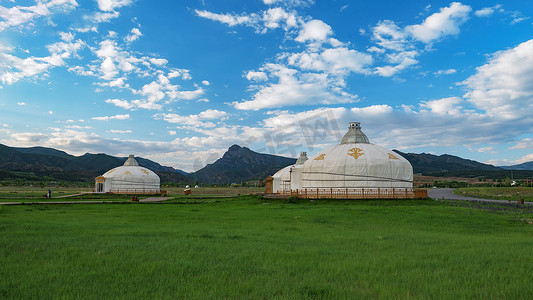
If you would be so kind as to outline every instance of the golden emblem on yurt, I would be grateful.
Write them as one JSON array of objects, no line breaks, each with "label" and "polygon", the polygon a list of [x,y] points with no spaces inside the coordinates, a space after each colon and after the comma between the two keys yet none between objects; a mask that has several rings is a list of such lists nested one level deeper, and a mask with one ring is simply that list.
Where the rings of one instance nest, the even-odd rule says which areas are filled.
[{"label": "golden emblem on yurt", "polygon": [[320,154],[319,156],[314,159],[315,160],[324,160],[325,154]]},{"label": "golden emblem on yurt", "polygon": [[365,154],[361,151],[363,150],[359,148],[352,148],[351,150],[350,148],[348,155],[354,157],[356,159],[361,156]]},{"label": "golden emblem on yurt", "polygon": [[388,153],[388,157],[389,159],[393,159],[398,160],[399,158],[390,153]]},{"label": "golden emblem on yurt", "polygon": [[149,175],[149,172],[147,170],[143,169],[140,170],[147,175]]}]

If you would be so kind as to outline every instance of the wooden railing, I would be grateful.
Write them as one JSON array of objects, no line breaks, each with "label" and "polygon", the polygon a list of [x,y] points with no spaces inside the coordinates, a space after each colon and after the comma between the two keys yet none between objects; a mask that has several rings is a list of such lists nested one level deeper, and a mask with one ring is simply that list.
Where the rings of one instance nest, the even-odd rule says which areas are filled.
[{"label": "wooden railing", "polygon": [[295,196],[301,198],[319,199],[323,198],[338,199],[410,199],[415,198],[419,199],[423,198],[427,198],[427,190],[415,190],[408,188],[307,188],[305,189],[299,189],[278,193],[284,195]]},{"label": "wooden railing", "polygon": [[152,195],[161,194],[161,190],[155,189],[111,189],[108,193],[114,194],[118,194],[145,195]]}]

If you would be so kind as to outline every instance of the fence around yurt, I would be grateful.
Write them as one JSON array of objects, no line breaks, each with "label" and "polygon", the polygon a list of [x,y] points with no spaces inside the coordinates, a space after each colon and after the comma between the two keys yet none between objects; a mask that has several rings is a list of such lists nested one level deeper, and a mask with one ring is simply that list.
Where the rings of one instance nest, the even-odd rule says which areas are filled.
[{"label": "fence around yurt", "polygon": [[165,193],[166,195],[166,191],[163,191],[159,189],[149,189],[141,188],[137,189],[133,188],[128,188],[124,189],[110,189],[109,192],[111,194],[123,194],[144,195],[155,195]]},{"label": "fence around yurt", "polygon": [[278,195],[295,196],[301,198],[320,199],[324,198],[337,199],[410,199],[417,198],[415,199],[427,198],[427,190],[414,190],[410,188],[304,188],[306,189],[301,189],[279,192]]}]

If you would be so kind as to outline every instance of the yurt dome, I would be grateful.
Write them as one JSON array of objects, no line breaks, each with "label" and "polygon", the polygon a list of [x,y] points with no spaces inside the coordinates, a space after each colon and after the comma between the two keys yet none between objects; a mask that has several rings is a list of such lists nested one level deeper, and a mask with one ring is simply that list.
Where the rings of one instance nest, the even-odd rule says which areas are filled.
[{"label": "yurt dome", "polygon": [[360,123],[351,121],[348,131],[339,145],[334,146],[319,152],[303,164],[300,188],[306,189],[321,188],[412,188],[413,174],[412,166],[407,160],[396,153],[377,145],[371,144],[368,138],[361,130]]},{"label": "yurt dome", "polygon": [[96,178],[96,192],[109,193],[145,194],[156,194],[160,193],[160,177],[152,171],[144,167],[139,166],[133,155],[129,155],[129,157],[126,161],[123,166],[117,167],[108,171],[102,175]]},{"label": "yurt dome", "polygon": [[289,192],[291,187],[291,177],[290,170],[293,165],[290,165],[278,171],[272,176],[273,180],[273,190],[276,192]]},{"label": "yurt dome", "polygon": [[273,191],[279,193],[283,193],[290,192],[294,187],[293,183],[297,180],[297,176],[295,170],[301,168],[304,163],[308,160],[307,153],[305,152],[301,152],[299,157],[294,165],[290,165],[278,171],[272,176],[273,180]]}]

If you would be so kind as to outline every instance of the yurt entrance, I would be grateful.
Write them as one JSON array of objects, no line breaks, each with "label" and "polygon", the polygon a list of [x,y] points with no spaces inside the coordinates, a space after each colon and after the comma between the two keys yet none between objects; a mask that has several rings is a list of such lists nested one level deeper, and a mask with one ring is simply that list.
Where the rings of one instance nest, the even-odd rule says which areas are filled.
[{"label": "yurt entrance", "polygon": [[105,178],[101,176],[98,176],[95,181],[96,185],[95,190],[97,193],[104,193],[104,186]]}]

